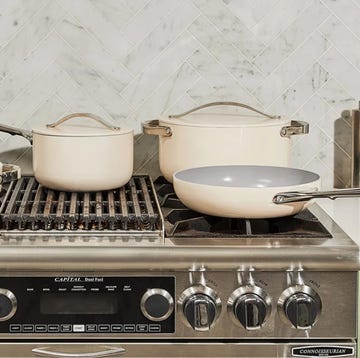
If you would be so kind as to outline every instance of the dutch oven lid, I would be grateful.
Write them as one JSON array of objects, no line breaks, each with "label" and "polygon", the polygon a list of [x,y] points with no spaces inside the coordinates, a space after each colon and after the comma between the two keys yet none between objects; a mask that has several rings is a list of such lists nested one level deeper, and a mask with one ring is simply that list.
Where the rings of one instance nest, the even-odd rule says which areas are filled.
[{"label": "dutch oven lid", "polygon": [[[266,126],[283,125],[290,121],[286,119],[283,119],[279,116],[273,116],[266,114],[247,105],[235,102],[213,102],[198,107],[177,115],[171,115],[161,121],[167,124],[175,124],[188,126],[207,127],[239,127]],[[233,114],[227,113],[193,113],[199,110],[207,107],[220,106],[218,105],[240,107],[248,109],[256,113],[256,115],[252,114],[237,113]]]},{"label": "dutch oven lid", "polygon": [[[87,137],[110,136],[126,134],[131,132],[134,130],[127,128],[121,128],[113,125],[95,114],[87,113],[74,113],[64,117],[53,123],[41,127],[33,128],[33,133],[50,136],[73,137]],[[62,124],[72,118],[81,118],[81,121],[77,120],[77,122]]]}]

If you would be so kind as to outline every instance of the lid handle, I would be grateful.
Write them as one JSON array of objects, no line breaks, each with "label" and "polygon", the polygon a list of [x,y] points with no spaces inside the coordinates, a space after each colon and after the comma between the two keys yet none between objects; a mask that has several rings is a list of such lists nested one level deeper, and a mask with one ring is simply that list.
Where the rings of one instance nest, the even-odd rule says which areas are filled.
[{"label": "lid handle", "polygon": [[91,113],[74,113],[63,117],[55,122],[45,125],[50,128],[54,128],[59,125],[72,118],[81,117],[91,118],[92,119],[98,122],[106,127],[111,130],[120,130],[120,127],[116,126],[115,126],[96,115]]},{"label": "lid handle", "polygon": [[233,106],[245,108],[262,115],[270,119],[280,119],[280,116],[269,115],[258,110],[248,105],[236,102],[226,101],[220,101],[218,102],[213,102],[202,105],[192,109],[180,114],[174,115],[169,115],[169,118],[179,118],[204,108],[222,105],[227,106]]}]

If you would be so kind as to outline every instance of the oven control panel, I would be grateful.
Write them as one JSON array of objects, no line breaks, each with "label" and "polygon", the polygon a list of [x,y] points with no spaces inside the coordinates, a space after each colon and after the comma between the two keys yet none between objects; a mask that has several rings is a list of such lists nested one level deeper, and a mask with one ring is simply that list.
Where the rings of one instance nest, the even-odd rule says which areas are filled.
[{"label": "oven control panel", "polygon": [[107,334],[111,333],[140,334],[174,333],[175,329],[174,304],[175,284],[175,278],[170,276],[139,277],[135,276],[113,277],[106,277],[64,276],[62,277],[0,277],[0,333],[23,334]]}]

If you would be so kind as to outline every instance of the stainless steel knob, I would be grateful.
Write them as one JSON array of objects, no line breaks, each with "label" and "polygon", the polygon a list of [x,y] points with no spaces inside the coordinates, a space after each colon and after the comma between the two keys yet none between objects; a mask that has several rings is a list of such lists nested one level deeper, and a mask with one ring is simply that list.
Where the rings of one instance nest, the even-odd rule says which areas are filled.
[{"label": "stainless steel knob", "polygon": [[140,308],[143,315],[147,318],[152,321],[163,321],[167,319],[172,313],[174,309],[174,301],[172,296],[166,290],[159,288],[153,288],[147,290],[143,295],[140,302]]},{"label": "stainless steel knob", "polygon": [[17,308],[17,300],[15,296],[10,290],[2,288],[0,288],[0,321],[4,321],[8,320],[12,317],[13,317],[16,312]]},{"label": "stainless steel knob", "polygon": [[321,312],[322,304],[320,297],[311,287],[304,285],[296,285],[290,287],[283,292],[278,301],[278,308],[281,316],[291,323],[294,328],[306,330],[311,328],[316,322]]},{"label": "stainless steel knob", "polygon": [[270,314],[271,312],[271,299],[264,290],[257,286],[248,285],[240,287],[232,293],[228,301],[228,311],[234,322],[238,325],[239,324],[248,330],[253,330],[260,329]]},{"label": "stainless steel knob", "polygon": [[215,291],[209,287],[201,285],[196,286],[192,286],[185,290],[180,297],[178,302],[180,311],[187,325],[189,325],[196,331],[209,331],[216,321],[221,311],[221,301]]}]

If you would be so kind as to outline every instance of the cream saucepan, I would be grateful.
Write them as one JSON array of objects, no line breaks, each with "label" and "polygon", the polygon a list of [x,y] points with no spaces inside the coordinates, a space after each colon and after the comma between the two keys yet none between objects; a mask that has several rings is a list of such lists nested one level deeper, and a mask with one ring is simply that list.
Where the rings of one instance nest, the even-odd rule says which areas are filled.
[{"label": "cream saucepan", "polygon": [[[39,128],[34,128],[31,132],[24,130],[3,125],[0,125],[0,131],[6,132],[13,135],[20,135],[28,139],[33,145],[33,170],[35,178],[42,185],[55,190],[76,191],[92,191],[107,190],[122,186],[129,181],[133,170],[133,130],[120,128],[112,125],[96,115],[89,113],[75,113],[66,116],[55,122]],[[77,117],[87,120],[80,124],[64,124],[64,122]]]},{"label": "cream saucepan", "polygon": [[343,197],[351,197],[360,196],[360,188],[345,189],[330,191],[319,191],[320,185],[320,176],[315,173],[298,169],[284,167],[262,166],[216,166],[193,168],[177,172],[173,177],[173,182],[175,191],[180,200],[188,207],[201,213],[215,216],[235,218],[268,218],[294,215],[301,211],[310,204],[309,200],[316,198],[328,198],[333,199]]}]

